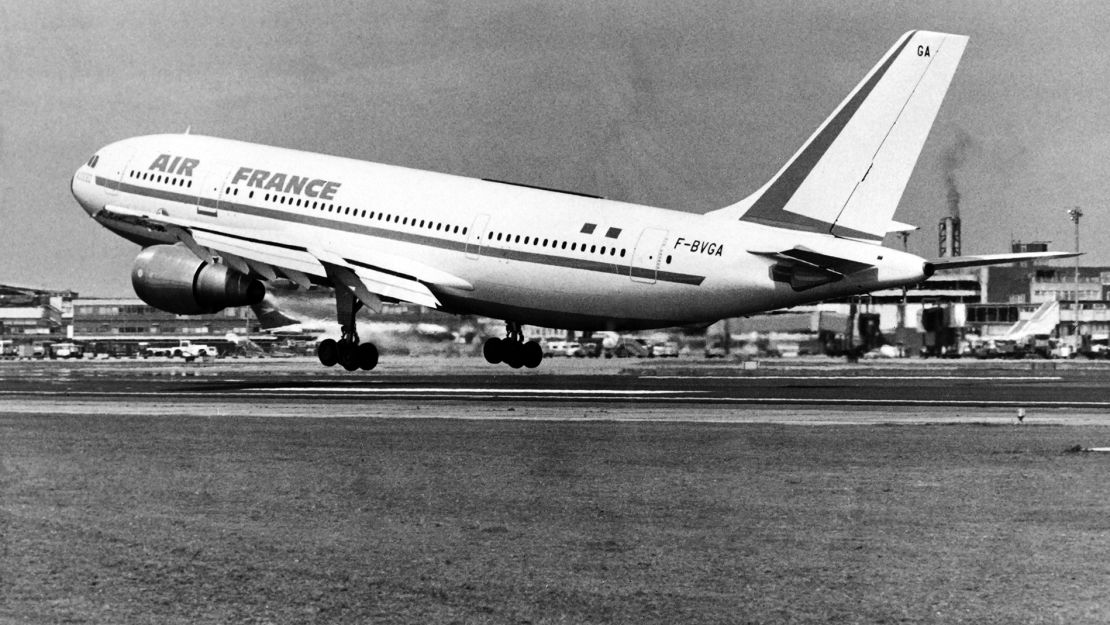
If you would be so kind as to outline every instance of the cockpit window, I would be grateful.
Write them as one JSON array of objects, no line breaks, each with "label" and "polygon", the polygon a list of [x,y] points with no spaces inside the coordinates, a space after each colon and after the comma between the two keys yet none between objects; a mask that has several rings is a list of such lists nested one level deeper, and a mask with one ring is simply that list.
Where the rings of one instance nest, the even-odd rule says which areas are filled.
[{"label": "cockpit window", "polygon": [[99,154],[96,154],[91,157],[87,163],[87,166],[91,168],[95,168],[99,158]]}]

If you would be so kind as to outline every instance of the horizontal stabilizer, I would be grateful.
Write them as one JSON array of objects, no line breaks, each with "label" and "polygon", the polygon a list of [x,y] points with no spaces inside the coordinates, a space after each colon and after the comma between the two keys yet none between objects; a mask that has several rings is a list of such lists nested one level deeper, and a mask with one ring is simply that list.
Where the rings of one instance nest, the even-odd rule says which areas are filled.
[{"label": "horizontal stabilizer", "polygon": [[891,221],[887,228],[887,234],[908,232],[912,232],[920,229],[921,227],[892,220]]},{"label": "horizontal stabilizer", "polygon": [[982,266],[995,265],[1034,260],[1038,261],[1051,260],[1076,257],[1082,254],[1067,252],[1031,252],[1027,253],[1018,253],[936,258],[928,261],[929,267],[936,271]]}]

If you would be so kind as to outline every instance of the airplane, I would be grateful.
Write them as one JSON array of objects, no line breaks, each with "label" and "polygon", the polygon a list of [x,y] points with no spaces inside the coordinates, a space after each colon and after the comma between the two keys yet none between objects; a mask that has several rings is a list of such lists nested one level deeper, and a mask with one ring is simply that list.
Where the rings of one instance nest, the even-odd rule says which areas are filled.
[{"label": "airplane", "polygon": [[187,316],[262,302],[268,282],[287,280],[306,288],[317,284],[333,288],[340,338],[321,341],[316,352],[322,365],[369,370],[378,363],[378,349],[358,338],[356,316],[363,307],[379,312],[383,302],[409,302],[454,313],[481,315],[506,321],[506,337],[486,340],[482,351],[488,362],[535,368],[543,358],[539,344],[524,341],[523,324],[589,331],[614,331],[708,324],[717,320],[920,283],[938,270],[1071,256],[1075,254],[1047,252],[927,259],[881,245],[885,235],[912,227],[891,220],[968,41],[966,36],[915,30],[903,35],[767,184],[736,204],[702,214],[631,204],[587,195],[488,179],[475,179],[187,133],[131,137],[100,148],[74,175],[70,188],[80,206],[99,224],[143,247],[132,265],[132,284],[138,296],[156,308]]}]

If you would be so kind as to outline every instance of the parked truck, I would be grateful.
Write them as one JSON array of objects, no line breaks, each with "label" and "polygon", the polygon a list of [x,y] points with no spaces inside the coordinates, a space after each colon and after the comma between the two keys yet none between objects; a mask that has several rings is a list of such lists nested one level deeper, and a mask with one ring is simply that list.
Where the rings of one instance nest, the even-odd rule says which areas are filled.
[{"label": "parked truck", "polygon": [[180,339],[177,345],[166,345],[162,346],[152,345],[148,345],[144,346],[141,352],[144,358],[149,357],[171,357],[183,358],[188,361],[209,356],[214,356],[218,353],[215,348],[211,346],[203,344],[195,344],[187,339]]}]

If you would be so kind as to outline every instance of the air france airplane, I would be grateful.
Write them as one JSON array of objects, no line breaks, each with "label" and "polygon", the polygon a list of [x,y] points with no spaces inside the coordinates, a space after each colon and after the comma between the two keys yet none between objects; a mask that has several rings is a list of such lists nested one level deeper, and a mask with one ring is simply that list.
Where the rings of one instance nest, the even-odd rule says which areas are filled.
[{"label": "air france airplane", "polygon": [[131,269],[136,294],[154,307],[178,314],[200,314],[261,302],[267,281],[287,279],[304,287],[319,283],[334,288],[341,339],[321,341],[317,351],[323,365],[369,370],[378,363],[376,347],[359,341],[355,316],[362,307],[377,311],[384,302],[409,302],[459,314],[476,314],[506,320],[507,337],[488,339],[482,350],[488,362],[535,367],[543,357],[538,343],[523,341],[522,324],[581,330],[631,330],[711,323],[719,319],[919,283],[940,269],[1069,256],[1056,252],[928,259],[881,246],[885,234],[910,228],[891,220],[965,47],[967,37],[917,30],[904,35],[769,182],[741,202],[702,215],[504,182],[473,179],[191,134],[144,136],[122,140],[100,149],[73,176],[72,191],[80,205],[101,225],[143,247]]}]

